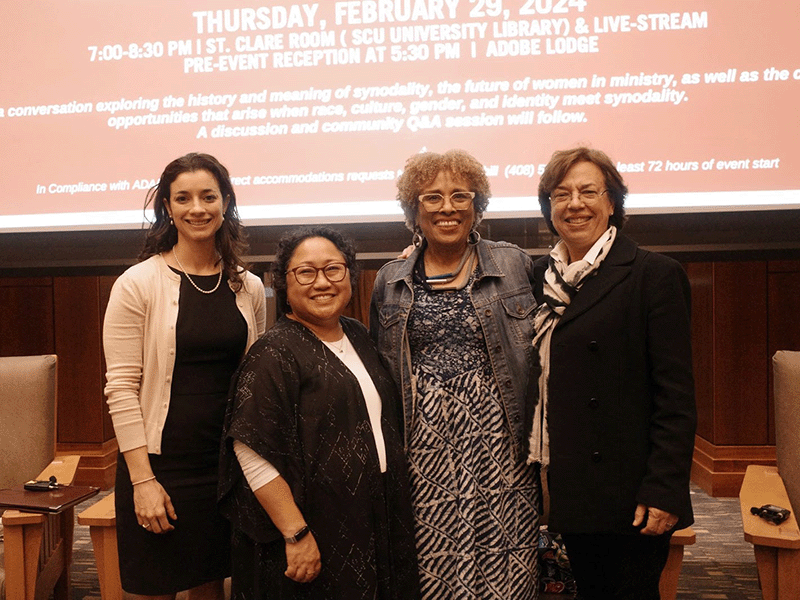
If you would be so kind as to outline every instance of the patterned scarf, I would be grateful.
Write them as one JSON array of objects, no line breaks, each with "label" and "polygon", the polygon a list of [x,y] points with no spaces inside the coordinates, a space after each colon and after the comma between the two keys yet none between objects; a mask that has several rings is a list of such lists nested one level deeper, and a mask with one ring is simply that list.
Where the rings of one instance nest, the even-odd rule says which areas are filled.
[{"label": "patterned scarf", "polygon": [[582,260],[568,263],[568,252],[563,240],[559,241],[550,253],[548,265],[543,284],[544,303],[537,308],[534,317],[535,336],[532,343],[539,353],[541,368],[539,383],[539,400],[535,410],[533,426],[529,440],[528,463],[540,463],[544,469],[549,466],[549,436],[546,424],[547,420],[548,388],[547,384],[550,368],[550,350],[552,333],[564,312],[586,279],[598,269],[614,242],[618,230],[612,225],[598,240]]}]

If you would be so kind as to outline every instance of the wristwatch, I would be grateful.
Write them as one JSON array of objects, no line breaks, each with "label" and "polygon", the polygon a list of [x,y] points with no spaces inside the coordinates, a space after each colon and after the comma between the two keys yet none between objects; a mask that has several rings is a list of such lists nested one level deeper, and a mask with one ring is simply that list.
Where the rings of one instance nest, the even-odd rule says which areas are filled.
[{"label": "wristwatch", "polygon": [[302,528],[297,531],[294,535],[290,536],[283,536],[286,543],[294,544],[298,542],[310,532],[308,525],[304,525]]}]

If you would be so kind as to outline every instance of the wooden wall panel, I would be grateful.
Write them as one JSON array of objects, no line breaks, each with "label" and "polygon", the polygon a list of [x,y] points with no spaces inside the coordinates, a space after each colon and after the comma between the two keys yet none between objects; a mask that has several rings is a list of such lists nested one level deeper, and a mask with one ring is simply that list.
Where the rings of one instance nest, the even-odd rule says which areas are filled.
[{"label": "wooden wall panel", "polygon": [[706,262],[702,263],[691,263],[685,266],[690,282],[692,297],[692,341],[693,363],[698,421],[697,434],[709,441],[714,442],[714,387],[713,383],[714,369],[713,336],[713,263]]},{"label": "wooden wall panel", "polygon": [[768,279],[769,333],[769,358],[778,350],[791,350],[800,351],[800,261],[783,261],[776,264],[770,263]]},{"label": "wooden wall panel", "polygon": [[367,327],[369,327],[369,311],[372,291],[377,274],[377,270],[373,269],[360,271],[357,285],[353,292],[353,297],[344,314],[360,321]]},{"label": "wooden wall panel", "polygon": [[714,387],[715,403],[713,443],[720,445],[764,445],[769,443],[768,380],[766,368],[767,346],[767,270],[765,261],[752,262],[720,262],[714,264]]},{"label": "wooden wall panel", "polygon": [[55,353],[53,322],[54,305],[52,277],[38,277],[36,278],[0,278],[0,356],[19,356],[49,354]]},{"label": "wooden wall panel", "polygon": [[54,277],[56,354],[59,356],[59,394],[58,443],[84,443],[101,444],[106,441],[103,412],[104,408],[100,308],[100,289],[98,277],[94,276]]},{"label": "wooden wall panel", "polygon": [[[102,349],[102,326],[112,287],[118,276],[101,276],[99,279],[99,317],[101,341],[100,366],[102,377],[102,385],[105,386],[105,380],[106,366]],[[103,429],[103,441],[109,440],[115,437],[113,426],[106,402],[105,396],[103,396],[102,401]]]},{"label": "wooden wall panel", "polygon": [[773,418],[774,414],[774,400],[772,392],[772,370],[771,357],[779,350],[787,350],[800,351],[800,261],[773,261],[768,264],[768,340],[767,371],[769,379],[769,391],[770,443],[775,444],[775,435]]},{"label": "wooden wall panel", "polygon": [[[735,488],[745,465],[753,462],[774,464],[774,441],[773,410],[770,393],[771,357],[777,349],[800,349],[800,260],[770,261],[686,262],[693,295],[693,356],[698,408],[698,440],[693,478],[714,495],[729,495]],[[102,324],[110,290],[116,276],[68,274],[57,276],[0,278],[0,355],[56,353],[59,357],[59,453],[72,452],[83,454],[82,482],[107,487],[112,483],[116,446],[103,392],[105,369],[102,351]],[[369,301],[377,270],[363,270],[347,314],[368,324]]]}]

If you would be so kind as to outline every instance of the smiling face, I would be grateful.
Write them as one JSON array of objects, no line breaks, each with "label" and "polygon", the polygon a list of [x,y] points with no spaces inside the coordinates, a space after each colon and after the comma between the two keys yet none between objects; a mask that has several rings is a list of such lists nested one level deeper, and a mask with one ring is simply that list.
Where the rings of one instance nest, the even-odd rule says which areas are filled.
[{"label": "smiling face", "polygon": [[[567,247],[571,262],[582,259],[609,226],[609,218],[613,213],[613,206],[608,197],[603,172],[592,162],[578,162],[570,168],[564,178],[552,193],[551,198],[560,193],[570,193],[570,199],[559,203],[551,199],[551,213],[553,225]],[[593,191],[599,194],[595,200],[590,202],[580,199],[579,192]]]},{"label": "smiling face", "polygon": [[164,201],[168,213],[173,220],[178,233],[178,243],[214,242],[214,236],[223,223],[223,216],[228,204],[227,199],[223,199],[217,180],[208,170],[186,171],[177,176],[170,186],[170,197]]},{"label": "smiling face", "polygon": [[472,191],[466,181],[453,175],[448,171],[441,171],[433,181],[420,192],[422,194],[439,193],[446,197],[443,204],[437,211],[430,212],[420,203],[418,204],[416,222],[420,228],[430,247],[443,250],[448,249],[463,250],[467,243],[467,239],[475,218],[474,204],[470,203],[466,209],[460,210],[455,209],[449,199],[449,195],[456,191]]},{"label": "smiling face", "polygon": [[[320,270],[312,284],[300,285],[292,272],[286,274],[286,288],[287,300],[292,312],[289,316],[303,324],[322,338],[325,333],[332,330],[338,330],[338,320],[351,299],[352,294],[351,279],[347,275],[341,282],[330,282]],[[287,266],[287,272],[302,266],[310,266],[321,269],[332,263],[346,263],[346,259],[333,242],[324,237],[312,237],[304,240],[296,248]]]}]

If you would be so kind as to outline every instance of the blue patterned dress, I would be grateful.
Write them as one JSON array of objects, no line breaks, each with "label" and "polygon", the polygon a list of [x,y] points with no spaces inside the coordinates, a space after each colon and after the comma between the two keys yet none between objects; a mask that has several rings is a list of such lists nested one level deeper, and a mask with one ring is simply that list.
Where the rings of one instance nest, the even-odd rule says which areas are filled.
[{"label": "blue patterned dress", "polygon": [[416,282],[414,286],[415,301],[409,316],[409,339],[416,392],[416,407],[409,433],[408,455],[415,519],[416,539],[423,597],[432,600],[526,600],[537,597],[538,565],[536,558],[538,530],[538,488],[533,467],[526,464],[525,456],[515,456],[513,439],[493,373],[482,330],[469,296],[473,277],[460,292],[433,292]]}]

